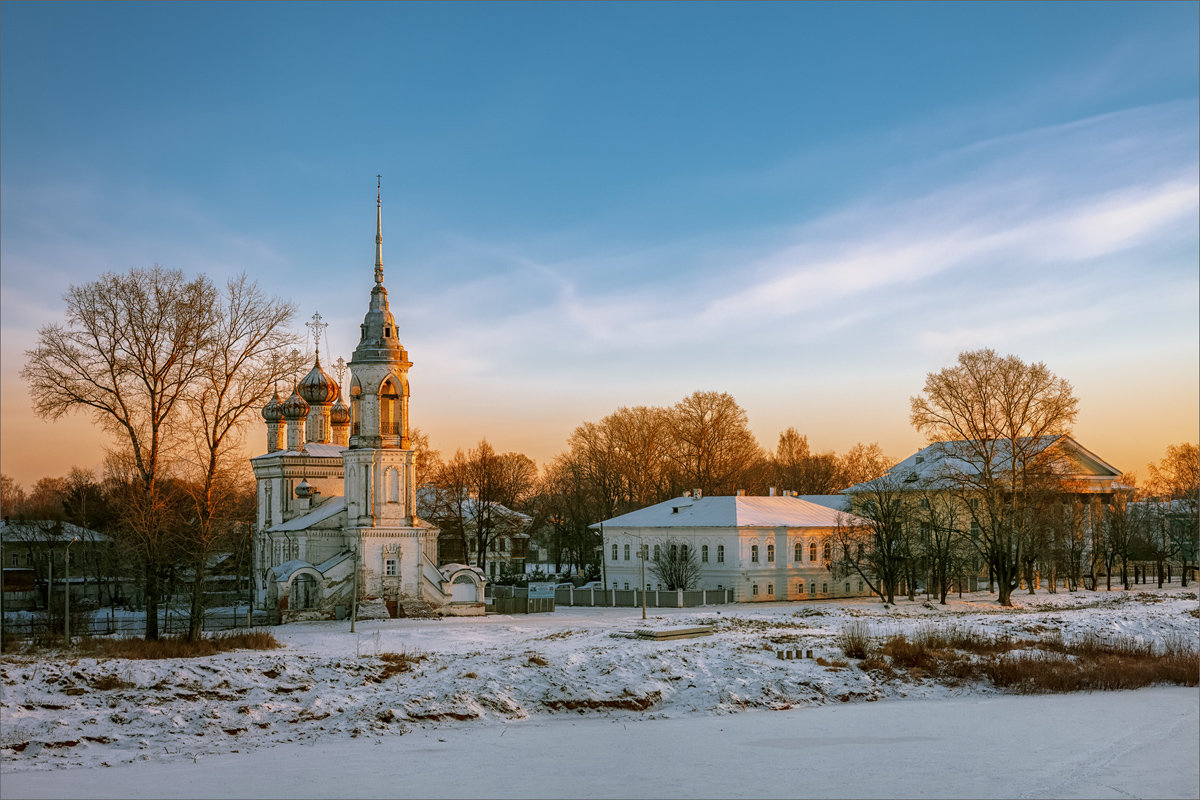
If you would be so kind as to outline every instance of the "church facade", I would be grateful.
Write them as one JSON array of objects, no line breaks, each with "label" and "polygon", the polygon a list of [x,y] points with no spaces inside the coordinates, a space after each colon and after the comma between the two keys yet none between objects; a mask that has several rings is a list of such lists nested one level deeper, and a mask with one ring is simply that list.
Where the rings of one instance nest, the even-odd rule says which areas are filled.
[{"label": "church facade", "polygon": [[267,425],[267,452],[250,459],[257,484],[257,514],[254,539],[255,606],[278,611],[281,621],[343,618],[356,612],[360,618],[432,613],[455,615],[483,615],[483,571],[463,564],[437,565],[437,528],[418,517],[415,478],[416,452],[412,449],[409,431],[409,357],[400,340],[383,282],[381,204],[377,194],[377,225],[374,281],[358,344],[350,362],[349,406],[343,400],[342,387],[320,364],[320,316],[313,315],[318,346],[314,365],[284,400],[277,392],[261,413]]}]

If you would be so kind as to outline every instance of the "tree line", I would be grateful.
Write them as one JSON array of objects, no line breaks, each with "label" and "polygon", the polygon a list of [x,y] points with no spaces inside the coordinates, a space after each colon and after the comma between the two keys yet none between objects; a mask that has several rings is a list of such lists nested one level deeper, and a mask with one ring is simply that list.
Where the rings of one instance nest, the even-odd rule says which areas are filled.
[{"label": "tree line", "polygon": [[[796,427],[782,431],[773,450],[763,449],[750,430],[746,413],[727,392],[696,391],[669,407],[629,406],[575,428],[561,453],[541,469],[523,453],[497,453],[486,439],[446,460],[415,430],[420,512],[439,526],[458,559],[484,567],[498,543],[528,529],[551,551],[556,567],[584,571],[599,564],[600,534],[589,525],[691,491],[703,494],[767,494],[770,488],[801,494],[831,494],[866,483],[855,512],[871,521],[867,531],[847,525],[838,568],[859,572],[890,599],[906,576],[911,588],[920,574],[943,588],[969,564],[985,565],[1006,603],[1012,590],[1035,574],[1059,574],[1078,579],[1080,558],[1103,559],[1108,572],[1144,550],[1145,525],[1121,498],[1100,508],[1064,500],[1072,496],[1040,442],[1069,430],[1078,406],[1070,386],[1042,366],[985,350],[961,353],[958,365],[927,376],[924,392],[912,401],[912,424],[928,438],[958,448],[947,462],[971,467],[942,474],[921,498],[911,485],[894,486],[893,463],[876,444],[857,444],[845,453],[815,452]],[[22,370],[37,414],[52,421],[74,411],[89,414],[111,437],[101,477],[75,469],[64,479],[43,479],[27,495],[5,478],[3,513],[31,519],[71,521],[109,534],[113,565],[95,571],[136,576],[146,611],[146,636],[157,639],[159,603],[167,586],[188,575],[192,638],[201,634],[206,576],[216,553],[248,551],[255,487],[241,446],[247,425],[280,381],[289,384],[307,363],[288,328],[296,308],[265,294],[242,274],[218,288],[210,280],[156,267],[108,274],[66,292],[65,323],[43,326]],[[1181,445],[1151,471],[1150,493],[1195,516],[1195,445]],[[1192,554],[1163,543],[1159,564]]]}]

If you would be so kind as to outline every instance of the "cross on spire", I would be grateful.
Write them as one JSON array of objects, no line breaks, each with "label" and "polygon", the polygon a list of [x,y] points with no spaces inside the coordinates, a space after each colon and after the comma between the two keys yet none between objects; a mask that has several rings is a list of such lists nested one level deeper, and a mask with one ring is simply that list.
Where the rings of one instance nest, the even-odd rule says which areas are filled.
[{"label": "cross on spire", "polygon": [[346,363],[342,357],[339,357],[333,367],[336,374],[339,385],[340,386],[343,381],[345,372],[347,371],[348,367]]},{"label": "cross on spire", "polygon": [[312,329],[317,361],[319,362],[319,343],[323,330],[328,327],[328,323],[321,322],[322,318],[319,312],[314,312],[311,322],[306,322],[305,325]]},{"label": "cross on spire", "polygon": [[376,247],[375,274],[375,281],[377,285],[382,286],[383,280],[382,245],[381,200],[381,174],[377,174],[377,224]]}]

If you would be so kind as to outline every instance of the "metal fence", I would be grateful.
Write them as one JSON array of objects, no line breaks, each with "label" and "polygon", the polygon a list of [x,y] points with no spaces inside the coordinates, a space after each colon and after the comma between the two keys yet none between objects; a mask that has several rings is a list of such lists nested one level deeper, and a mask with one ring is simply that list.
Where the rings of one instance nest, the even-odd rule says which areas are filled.
[{"label": "metal fence", "polygon": [[[145,634],[146,618],[144,614],[124,612],[117,614],[100,610],[83,615],[71,614],[71,636],[140,636]],[[276,623],[266,611],[255,610],[251,616],[244,607],[213,609],[205,613],[202,629],[206,631],[221,631],[263,626]],[[52,631],[62,632],[63,622],[60,613],[51,620],[45,611],[6,613],[3,619],[3,634],[10,636],[40,636]],[[166,636],[188,634],[190,617],[186,612],[167,611],[159,614],[159,633]]]},{"label": "metal fence", "polygon": [[[554,605],[593,607],[642,607],[645,593],[645,606],[656,608],[683,608],[733,603],[733,589],[701,590],[651,590],[644,593],[637,589],[622,590],[614,589],[573,589],[564,588],[556,590],[552,605],[548,608],[540,608],[530,610],[553,610]],[[496,586],[489,584],[484,590],[490,609],[499,613],[526,613],[527,604],[537,600],[528,600],[528,590],[522,587]]]}]

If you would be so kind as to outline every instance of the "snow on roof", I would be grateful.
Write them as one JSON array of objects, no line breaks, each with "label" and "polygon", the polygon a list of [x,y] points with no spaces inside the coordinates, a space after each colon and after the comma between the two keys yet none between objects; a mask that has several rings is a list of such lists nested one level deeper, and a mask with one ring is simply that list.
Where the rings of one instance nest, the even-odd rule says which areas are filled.
[{"label": "snow on roof", "polygon": [[272,568],[272,574],[273,580],[278,581],[287,580],[293,574],[300,569],[305,568],[315,568],[309,562],[297,559],[288,561]]},{"label": "snow on roof", "polygon": [[601,524],[611,526],[657,528],[684,527],[837,527],[840,518],[843,524],[862,521],[829,507],[797,497],[727,496],[698,497],[678,497],[594,524],[593,529]]},{"label": "snow on roof", "polygon": [[6,520],[0,521],[0,540],[7,541],[69,542],[76,538],[81,542],[94,541],[107,541],[108,537],[102,533],[70,523],[56,520]]},{"label": "snow on roof", "polygon": [[262,454],[252,457],[251,460],[265,459],[283,456],[305,456],[317,458],[340,458],[346,447],[341,445],[313,442],[304,443],[301,450],[280,450]]},{"label": "snow on roof", "polygon": [[268,529],[269,532],[287,532],[305,530],[340,513],[345,510],[345,497],[331,497],[315,509],[305,514],[274,526]]},{"label": "snow on roof", "polygon": [[836,511],[850,511],[850,501],[848,497],[842,494],[836,494],[834,495],[797,495],[800,499],[830,508]]},{"label": "snow on roof", "polygon": [[[964,440],[933,443],[895,465],[886,475],[912,483],[919,482],[926,486],[934,486],[950,481],[954,475],[977,475],[982,469],[975,455],[976,450],[972,442]],[[1119,471],[1067,435],[1021,438],[1022,443],[1033,443],[1031,454],[1041,453],[1052,447],[1057,448],[1067,463],[1054,465],[1057,470],[1074,478],[1098,481],[1110,481],[1112,489],[1128,488],[1116,480],[1120,475]],[[995,440],[993,469],[1003,471],[1009,469],[1011,458],[1006,440]],[[871,480],[849,487],[845,491],[851,493],[871,490]]]},{"label": "snow on roof", "polygon": [[315,566],[315,569],[323,574],[333,567],[350,558],[354,554],[350,551],[345,551]]}]

